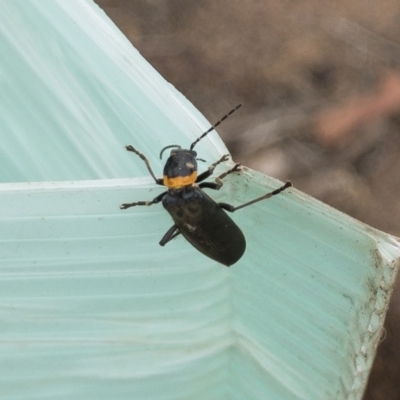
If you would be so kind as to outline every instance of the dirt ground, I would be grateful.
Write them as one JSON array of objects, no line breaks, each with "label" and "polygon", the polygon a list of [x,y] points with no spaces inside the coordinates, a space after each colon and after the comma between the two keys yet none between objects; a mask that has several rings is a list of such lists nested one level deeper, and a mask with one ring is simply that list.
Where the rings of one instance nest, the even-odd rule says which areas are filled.
[{"label": "dirt ground", "polygon": [[[398,0],[338,0],[331,2],[320,0],[218,0],[96,0],[100,7],[109,15],[146,59],[211,121],[216,121],[239,102],[245,106],[218,129],[236,161],[282,180],[292,180],[297,188],[370,225],[400,237],[400,133],[400,4]],[[400,287],[394,293],[385,326],[387,335],[379,347],[364,400],[400,400]]]}]

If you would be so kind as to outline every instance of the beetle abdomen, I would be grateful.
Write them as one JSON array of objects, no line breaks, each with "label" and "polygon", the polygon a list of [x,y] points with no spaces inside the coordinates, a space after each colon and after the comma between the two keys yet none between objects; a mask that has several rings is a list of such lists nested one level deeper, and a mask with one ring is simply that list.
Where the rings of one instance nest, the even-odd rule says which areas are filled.
[{"label": "beetle abdomen", "polygon": [[167,195],[163,197],[163,205],[172,217],[177,227],[185,238],[198,250],[207,256],[227,266],[233,265],[241,258],[245,251],[246,245],[245,238],[241,230],[218,204],[200,189],[192,186],[169,191]]},{"label": "beetle abdomen", "polygon": [[[178,226],[183,236],[198,250],[207,256],[227,266],[230,266],[234,264],[241,258],[245,251],[246,245],[244,235],[238,226],[231,220],[229,225],[224,225],[227,230],[218,235],[218,232],[205,229],[198,228],[194,230],[187,229],[187,227],[180,227]],[[220,211],[225,214],[223,210]]]}]

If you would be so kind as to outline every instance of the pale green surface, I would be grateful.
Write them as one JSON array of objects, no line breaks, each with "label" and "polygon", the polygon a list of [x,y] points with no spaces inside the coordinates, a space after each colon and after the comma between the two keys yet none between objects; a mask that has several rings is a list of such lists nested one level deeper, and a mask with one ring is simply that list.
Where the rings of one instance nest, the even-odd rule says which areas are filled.
[{"label": "pale green surface", "polygon": [[[161,176],[162,164],[158,159],[159,149],[170,143],[188,145],[209,126],[205,119],[149,66],[95,5],[88,1],[25,1],[0,2],[0,44],[3,57],[0,66],[2,83],[0,117],[2,143],[1,178],[3,182],[0,188],[0,399],[184,399],[360,399],[380,334],[400,255],[399,244],[394,238],[376,231],[292,189],[275,198],[239,211],[232,216],[246,234],[248,248],[243,258],[230,269],[216,263],[195,251],[181,236],[163,248],[157,243],[173,222],[161,206],[120,211],[118,207],[121,202],[152,199],[162,190],[152,182],[141,159],[125,151],[123,145],[132,143],[150,157],[156,173]],[[280,183],[251,171],[228,177],[222,191],[212,194],[214,198],[238,204],[264,193]],[[195,148],[211,163],[227,151],[215,133]],[[22,183],[26,181],[47,181],[42,183]],[[119,178],[86,181],[97,178]]]},{"label": "pale green surface", "polygon": [[[141,162],[136,162],[126,153],[120,151],[123,146],[137,138],[142,151],[155,155],[153,162],[154,167],[162,170],[162,163],[157,156],[159,149],[178,139],[189,144],[194,136],[209,126],[202,115],[154,70],[147,63],[93,2],[82,0],[15,0],[0,2],[0,54],[2,54],[0,68],[0,113],[1,133],[0,182],[39,181],[49,181],[128,177],[143,174]],[[216,149],[210,149],[208,154],[217,157]],[[190,109],[193,114],[187,115],[185,109]]]}]

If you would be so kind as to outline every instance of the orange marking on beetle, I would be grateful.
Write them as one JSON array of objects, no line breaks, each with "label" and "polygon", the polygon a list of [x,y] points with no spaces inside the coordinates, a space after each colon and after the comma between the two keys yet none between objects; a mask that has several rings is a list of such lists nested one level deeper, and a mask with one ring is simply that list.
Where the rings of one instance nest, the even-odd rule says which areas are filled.
[{"label": "orange marking on beetle", "polygon": [[187,186],[192,184],[196,181],[197,177],[197,171],[194,171],[191,175],[185,176],[170,177],[166,176],[163,177],[163,184],[169,188],[178,188],[183,186]]}]

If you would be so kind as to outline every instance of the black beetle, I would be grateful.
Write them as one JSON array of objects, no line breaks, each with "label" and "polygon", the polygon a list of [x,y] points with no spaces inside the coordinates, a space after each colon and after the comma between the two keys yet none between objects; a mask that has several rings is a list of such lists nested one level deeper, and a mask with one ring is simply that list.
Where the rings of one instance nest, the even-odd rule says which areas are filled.
[{"label": "black beetle", "polygon": [[223,186],[222,179],[231,173],[239,170],[241,164],[235,164],[235,166],[217,177],[214,182],[202,182],[212,175],[216,166],[221,163],[228,160],[229,155],[225,155],[219,160],[208,167],[206,171],[197,176],[197,154],[193,149],[198,142],[241,106],[239,104],[191,144],[190,149],[183,149],[178,145],[165,146],[160,153],[160,159],[166,149],[173,148],[164,168],[163,178],[157,178],[153,172],[148,159],[131,145],[126,146],[127,150],[135,153],[146,163],[147,169],[158,185],[167,186],[168,190],[162,193],[150,201],[143,201],[122,204],[119,208],[124,209],[135,206],[148,206],[162,202],[163,206],[170,214],[175,224],[166,233],[159,243],[162,247],[181,233],[195,248],[208,257],[225,265],[230,266],[237,262],[245,252],[246,244],[245,237],[240,229],[225,211],[233,212],[237,210],[280,193],[293,185],[288,181],[279,188],[251,201],[236,207],[226,203],[217,203],[201,189],[206,188],[218,190]]}]

